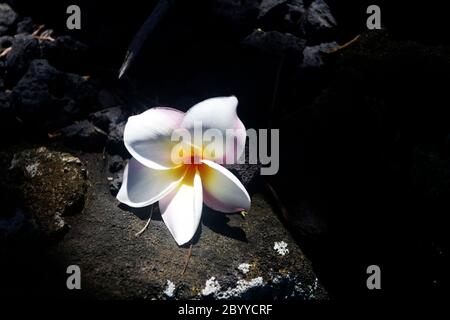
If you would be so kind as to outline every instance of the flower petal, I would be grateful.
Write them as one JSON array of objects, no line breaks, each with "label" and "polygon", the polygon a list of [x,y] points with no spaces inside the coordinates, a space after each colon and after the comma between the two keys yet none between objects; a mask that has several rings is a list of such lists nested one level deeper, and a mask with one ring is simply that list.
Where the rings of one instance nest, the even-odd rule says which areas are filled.
[{"label": "flower petal", "polygon": [[[216,154],[213,160],[223,164],[225,156],[229,160],[238,159],[244,151],[246,139],[245,127],[238,117],[236,111],[238,103],[238,99],[234,96],[228,97],[219,97],[207,99],[191,107],[186,113],[181,123],[181,127],[192,131],[197,126],[201,126],[204,134],[204,130],[212,129],[219,130],[224,138],[225,139],[227,128],[236,137],[231,145],[222,152]],[[227,143],[224,139],[223,144]]]},{"label": "flower petal", "polygon": [[119,201],[132,207],[143,207],[151,204],[159,200],[175,188],[182,180],[186,172],[185,168],[181,167],[173,169],[163,170],[157,170],[146,167],[136,160],[131,157],[124,171],[123,182],[121,187],[117,195]]},{"label": "flower petal", "polygon": [[203,200],[202,185],[199,172],[196,168],[192,167],[177,188],[172,191],[159,201],[159,205],[162,217],[162,218],[178,245],[183,245],[191,240],[198,228],[201,217]]},{"label": "flower petal", "polygon": [[244,186],[242,184],[231,172],[222,166],[214,162],[207,160],[202,160],[203,165],[200,170],[203,188],[203,200],[207,206],[215,210],[227,213],[242,211],[247,211],[250,209],[251,201],[250,197]]},{"label": "flower petal", "polygon": [[176,166],[172,161],[171,154],[172,148],[177,142],[171,141],[171,135],[174,129],[178,127],[184,117],[184,113],[175,109],[165,108],[152,108],[138,115],[129,117],[124,130],[124,144],[132,156],[147,167],[159,170],[169,169]]}]

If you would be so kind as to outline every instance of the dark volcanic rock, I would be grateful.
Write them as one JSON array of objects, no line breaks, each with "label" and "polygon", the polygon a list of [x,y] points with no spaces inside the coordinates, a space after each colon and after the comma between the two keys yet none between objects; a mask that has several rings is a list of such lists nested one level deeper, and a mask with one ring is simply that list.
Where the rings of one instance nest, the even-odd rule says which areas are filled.
[{"label": "dark volcanic rock", "polygon": [[256,30],[251,34],[244,39],[243,42],[244,45],[254,48],[264,53],[274,55],[281,55],[287,53],[293,53],[301,55],[305,46],[305,41],[291,34],[287,33],[281,33],[277,31],[273,31],[265,32],[260,30]]},{"label": "dark volcanic rock", "polygon": [[36,222],[39,229],[44,235],[49,236],[57,235],[66,230],[67,226],[63,217],[69,215],[81,212],[84,205],[87,188],[87,181],[86,170],[79,159],[69,154],[51,151],[42,146],[41,148],[25,150],[14,154],[9,170],[14,177],[15,188],[19,185],[22,196],[21,204],[23,207],[24,212],[31,215],[32,219]]},{"label": "dark volcanic rock", "polygon": [[[19,34],[14,37],[12,44],[12,50],[7,56],[6,60],[12,82],[19,80],[24,74],[33,60],[38,59],[46,59],[57,68],[64,71],[74,72],[78,72],[85,69],[84,65],[87,58],[87,46],[70,36],[61,36],[56,38],[55,41],[44,40],[40,40],[33,36],[28,34]],[[44,33],[40,36],[45,36]]]},{"label": "dark volcanic rock", "polygon": [[123,169],[122,171],[116,172],[111,176],[110,176],[107,178],[109,183],[109,189],[110,193],[114,196],[116,196],[119,191],[123,181]]},{"label": "dark volcanic rock", "polygon": [[47,128],[54,128],[69,123],[83,111],[83,108],[90,106],[95,96],[95,91],[89,81],[75,74],[66,74],[59,71],[53,67],[45,60],[35,60],[31,63],[27,72],[14,88],[12,94],[12,103],[19,117],[23,120],[29,123],[34,127]]},{"label": "dark volcanic rock", "polygon": [[22,77],[27,70],[31,61],[34,59],[39,59],[46,55],[46,53],[49,47],[45,41],[41,47],[40,47],[37,39],[30,35],[18,35],[13,39],[11,52],[9,52],[7,56],[6,61],[9,71],[9,75],[14,83]]},{"label": "dark volcanic rock", "polygon": [[0,39],[0,49],[5,49],[11,47],[14,38],[11,36],[1,36]]},{"label": "dark volcanic rock", "polygon": [[118,172],[124,168],[124,161],[122,157],[118,155],[113,155],[108,158],[109,167],[109,171],[112,173]]},{"label": "dark volcanic rock", "polygon": [[65,35],[57,37],[54,43],[54,50],[51,55],[48,59],[56,67],[62,70],[70,72],[79,73],[86,71],[86,66],[88,59],[88,55],[89,51],[87,45],[75,39],[74,37]]},{"label": "dark volcanic rock", "polygon": [[303,55],[303,62],[302,67],[307,68],[318,68],[323,66],[324,62],[322,58],[323,55],[329,53],[330,51],[339,47],[338,43],[334,42],[329,43],[324,43],[314,46],[309,46],[304,48]]},{"label": "dark volcanic rock", "polygon": [[123,114],[121,107],[112,107],[94,113],[89,116],[90,120],[98,127],[105,131],[109,131],[110,126],[115,127],[119,123],[125,120],[125,116]]},{"label": "dark volcanic rock", "polygon": [[30,66],[29,70],[13,89],[12,96],[12,102],[19,117],[27,121],[36,121],[37,125],[42,121],[47,121],[52,114],[57,114],[61,110],[65,103],[52,94],[53,90],[60,86],[63,81],[63,75],[57,70],[48,64],[47,60],[35,60]]},{"label": "dark volcanic rock", "polygon": [[308,38],[316,38],[324,36],[330,37],[332,35],[337,23],[327,3],[323,0],[314,0],[307,9],[301,22],[300,27],[301,32]]},{"label": "dark volcanic rock", "polygon": [[9,33],[11,28],[14,24],[16,22],[17,16],[16,12],[7,4],[5,3],[0,3],[0,36]]},{"label": "dark volcanic rock", "polygon": [[8,142],[14,139],[14,128],[18,126],[17,120],[15,117],[14,111],[10,105],[10,95],[4,92],[0,92],[0,132],[1,136],[0,138],[0,142]]},{"label": "dark volcanic rock", "polygon": [[233,29],[238,30],[249,28],[254,24],[258,16],[259,12],[259,2],[262,0],[251,0],[243,2],[240,0],[214,0],[212,3],[212,12],[216,15],[225,20]]},{"label": "dark volcanic rock", "polygon": [[107,90],[100,90],[97,97],[99,105],[104,108],[109,108],[114,107],[118,105],[118,102],[116,98],[113,93]]},{"label": "dark volcanic rock", "polygon": [[303,0],[264,0],[261,2],[260,9],[259,20],[264,30],[275,30],[283,32],[289,32],[295,34],[299,34],[299,25],[306,10],[305,5]]},{"label": "dark volcanic rock", "polygon": [[129,157],[128,153],[124,145],[123,141],[123,137],[124,129],[126,124],[126,120],[117,124],[112,124],[109,129],[109,132],[107,140],[106,147],[109,153],[113,154],[117,154],[121,155],[125,157]]},{"label": "dark volcanic rock", "polygon": [[23,33],[27,33],[29,34],[33,33],[35,27],[34,24],[33,19],[30,17],[26,17],[17,23],[17,32],[18,34]]},{"label": "dark volcanic rock", "polygon": [[104,143],[107,137],[107,133],[101,129],[97,127],[88,120],[84,120],[77,123],[71,125],[61,130],[62,135],[65,143],[71,146],[79,149],[91,151],[96,150],[98,151],[104,149]]}]

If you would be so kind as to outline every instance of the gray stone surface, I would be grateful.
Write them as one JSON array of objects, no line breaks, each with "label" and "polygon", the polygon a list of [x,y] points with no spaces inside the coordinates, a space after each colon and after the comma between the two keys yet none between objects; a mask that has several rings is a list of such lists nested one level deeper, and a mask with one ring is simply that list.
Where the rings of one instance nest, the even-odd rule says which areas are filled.
[{"label": "gray stone surface", "polygon": [[[191,259],[186,272],[182,275],[188,248],[178,246],[162,221],[158,209],[155,209],[149,228],[139,237],[134,236],[144,225],[150,213],[150,208],[134,209],[122,205],[109,193],[107,181],[108,167],[101,160],[101,155],[87,154],[81,158],[87,163],[92,184],[83,214],[67,218],[72,228],[57,247],[52,248],[52,255],[71,264],[78,264],[83,271],[83,294],[96,298],[130,299],[134,298],[155,299],[250,298],[271,298],[323,299],[328,296],[317,279],[308,260],[280,222],[271,207],[259,193],[253,196],[252,208],[245,219],[238,215],[227,215],[204,209],[200,231],[195,236]],[[289,253],[283,256],[274,249],[274,242],[286,242]],[[240,264],[250,263],[249,271],[245,275],[239,268]],[[206,284],[215,283],[214,277],[221,289]],[[174,289],[168,287],[168,280],[175,285]]]}]

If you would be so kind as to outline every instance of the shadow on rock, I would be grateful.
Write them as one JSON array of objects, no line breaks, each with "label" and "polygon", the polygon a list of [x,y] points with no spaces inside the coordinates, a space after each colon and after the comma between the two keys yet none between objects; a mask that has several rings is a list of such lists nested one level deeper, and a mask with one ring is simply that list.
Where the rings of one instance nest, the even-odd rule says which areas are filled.
[{"label": "shadow on rock", "polygon": [[218,212],[214,211],[204,206],[203,211],[202,220],[203,224],[209,228],[213,231],[224,236],[240,241],[244,242],[248,242],[246,235],[243,229],[239,227],[230,226],[228,223],[230,220],[225,213]]}]

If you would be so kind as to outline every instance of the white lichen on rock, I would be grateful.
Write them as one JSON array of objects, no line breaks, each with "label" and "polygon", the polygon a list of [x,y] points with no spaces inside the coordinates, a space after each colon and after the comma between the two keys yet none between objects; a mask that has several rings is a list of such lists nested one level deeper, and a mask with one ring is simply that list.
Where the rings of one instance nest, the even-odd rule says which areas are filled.
[{"label": "white lichen on rock", "polygon": [[216,279],[215,277],[212,277],[206,281],[205,287],[206,288],[202,289],[201,293],[203,296],[207,296],[213,294],[215,294],[220,291],[221,287],[219,283]]},{"label": "white lichen on rock", "polygon": [[317,290],[319,289],[319,282],[316,276],[313,283],[308,284],[303,282],[300,278],[288,273],[289,274],[279,275],[279,274],[272,277],[271,282],[272,286],[279,288],[291,288],[288,290],[283,292],[284,296],[282,297],[286,299],[291,298],[300,298],[304,300],[312,300],[316,299]]},{"label": "white lichen on rock", "polygon": [[242,279],[237,281],[236,286],[235,288],[231,288],[227,290],[222,292],[219,292],[214,296],[218,299],[233,299],[240,298],[249,290],[253,288],[260,287],[264,286],[264,282],[262,277],[258,277],[256,278],[249,280],[251,281],[244,280]]},{"label": "white lichen on rock", "polygon": [[174,295],[176,287],[174,283],[172,281],[168,280],[167,279],[167,283],[164,292],[163,292],[167,297],[172,298]]},{"label": "white lichen on rock", "polygon": [[250,268],[251,265],[248,263],[241,263],[238,267],[238,269],[241,273],[246,274],[249,272]]},{"label": "white lichen on rock", "polygon": [[29,177],[32,178],[38,173],[39,163],[40,162],[34,162],[36,163],[29,164],[25,166],[25,168]]},{"label": "white lichen on rock", "polygon": [[287,248],[288,244],[286,242],[282,241],[278,242],[275,242],[274,245],[273,249],[276,250],[279,255],[283,256],[289,253],[289,249]]},{"label": "white lichen on rock", "polygon": [[210,279],[206,281],[205,288],[201,290],[201,295],[206,296],[212,295],[216,299],[225,299],[223,300],[240,298],[251,289],[264,286],[264,281],[262,277],[255,278],[248,281],[243,279],[238,280],[235,287],[231,288],[221,291],[221,287],[219,283],[215,277],[211,277]]}]

